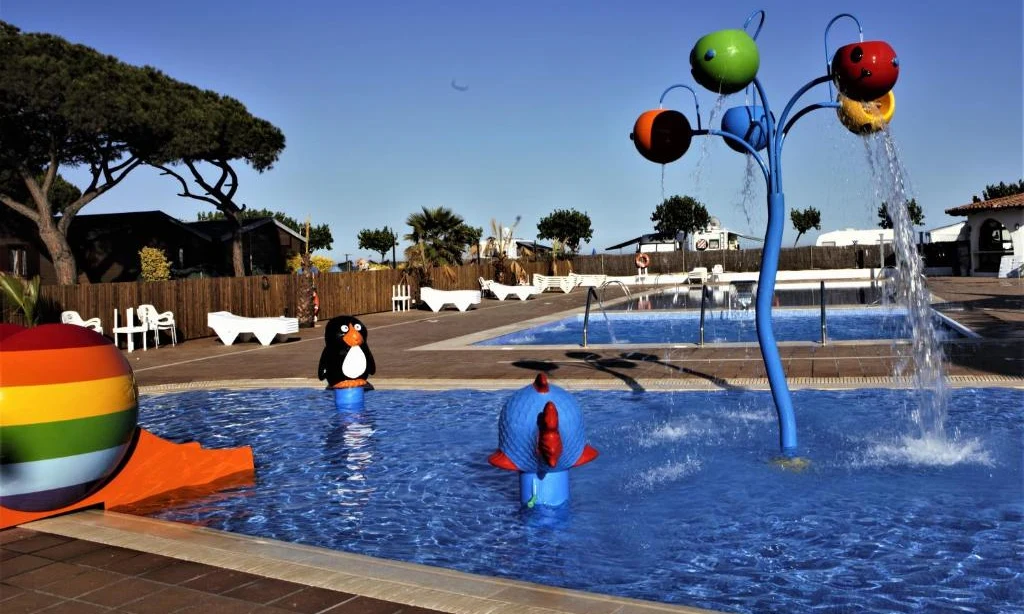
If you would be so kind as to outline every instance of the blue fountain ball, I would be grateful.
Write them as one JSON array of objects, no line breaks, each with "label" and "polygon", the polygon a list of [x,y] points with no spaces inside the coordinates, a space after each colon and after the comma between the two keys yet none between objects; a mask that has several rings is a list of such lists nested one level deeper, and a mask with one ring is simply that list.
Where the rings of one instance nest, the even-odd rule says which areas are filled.
[{"label": "blue fountain ball", "polygon": [[[721,130],[741,138],[756,151],[762,151],[768,144],[768,123],[764,108],[760,106],[739,106],[728,109],[723,116],[721,123]],[[742,153],[749,153],[742,146],[729,139],[722,137],[726,144],[735,151]]]}]

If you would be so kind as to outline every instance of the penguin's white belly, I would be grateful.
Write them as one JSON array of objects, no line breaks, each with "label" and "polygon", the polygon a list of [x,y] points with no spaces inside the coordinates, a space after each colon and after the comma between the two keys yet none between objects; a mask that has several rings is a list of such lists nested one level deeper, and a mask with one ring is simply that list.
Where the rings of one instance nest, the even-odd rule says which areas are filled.
[{"label": "penguin's white belly", "polygon": [[365,373],[367,365],[365,353],[360,346],[355,346],[350,349],[343,360],[342,367],[342,374],[349,379],[358,379]]}]

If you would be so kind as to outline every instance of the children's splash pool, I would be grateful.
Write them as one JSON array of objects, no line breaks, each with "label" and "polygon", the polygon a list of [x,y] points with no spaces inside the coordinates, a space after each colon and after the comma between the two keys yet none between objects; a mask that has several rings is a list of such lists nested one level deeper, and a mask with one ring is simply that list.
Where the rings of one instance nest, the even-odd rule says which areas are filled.
[{"label": "children's splash pool", "polygon": [[164,509],[157,517],[240,533],[564,587],[735,612],[808,611],[814,606],[849,611],[917,611],[1008,612],[1024,600],[1024,579],[1019,566],[1024,510],[1021,495],[1024,430],[1019,415],[1024,393],[1010,389],[954,389],[946,430],[957,434],[952,441],[915,441],[907,414],[914,394],[900,390],[794,391],[801,422],[801,453],[813,460],[805,473],[785,473],[767,462],[779,445],[774,411],[769,392],[578,392],[589,442],[602,453],[597,460],[571,472],[571,502],[564,508],[520,510],[517,477],[486,464],[497,442],[497,415],[512,391],[370,392],[363,412],[339,413],[327,391],[303,390],[198,391],[142,397],[140,424],[165,438],[201,441],[207,447],[253,445],[257,466],[257,485]]},{"label": "children's splash pool", "polygon": [[[695,311],[607,312],[592,311],[590,316],[587,341],[591,344],[638,344],[699,343],[700,313]],[[903,339],[910,337],[905,308],[831,308],[826,314],[827,340],[834,341]],[[560,345],[581,344],[584,315],[577,315],[477,342],[477,346]],[[757,342],[755,312],[751,310],[709,310],[705,315],[704,343]],[[777,341],[821,341],[820,309],[774,309],[772,323]],[[937,333],[944,339],[960,337],[959,333],[945,326],[937,326]]]}]

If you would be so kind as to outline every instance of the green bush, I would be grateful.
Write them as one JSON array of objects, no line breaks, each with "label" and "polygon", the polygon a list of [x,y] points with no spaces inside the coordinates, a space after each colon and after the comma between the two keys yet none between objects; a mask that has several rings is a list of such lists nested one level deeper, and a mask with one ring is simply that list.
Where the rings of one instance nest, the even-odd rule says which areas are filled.
[{"label": "green bush", "polygon": [[170,279],[170,275],[171,271],[170,262],[163,251],[157,248],[149,247],[144,247],[139,252],[141,264],[141,279],[144,281],[164,281]]},{"label": "green bush", "polygon": [[[329,272],[334,265],[334,261],[327,256],[316,254],[311,254],[310,259],[312,266],[316,268],[319,272],[325,273]],[[302,265],[302,254],[295,254],[287,260],[286,265],[289,271],[294,272],[298,271]]]}]

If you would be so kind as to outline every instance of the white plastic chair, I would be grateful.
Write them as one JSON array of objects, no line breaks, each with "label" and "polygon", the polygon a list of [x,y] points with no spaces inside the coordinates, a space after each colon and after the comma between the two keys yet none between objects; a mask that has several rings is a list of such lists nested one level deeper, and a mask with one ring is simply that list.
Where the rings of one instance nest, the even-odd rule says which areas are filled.
[{"label": "white plastic chair", "polygon": [[709,275],[707,267],[696,267],[687,274],[691,283],[695,282],[703,284],[707,282]]},{"label": "white plastic chair", "polygon": [[118,334],[127,334],[127,350],[130,354],[135,349],[134,340],[134,333],[142,333],[143,349],[144,351],[148,350],[147,341],[147,333],[151,330],[148,322],[143,319],[139,325],[135,325],[135,313],[133,308],[126,309],[125,325],[121,326],[119,320],[119,311],[115,307],[114,314],[114,323],[112,329],[115,347],[120,347],[118,341]]},{"label": "white plastic chair", "polygon": [[87,320],[83,319],[77,311],[64,311],[61,315],[61,322],[65,324],[70,324],[88,328],[102,335],[104,331],[99,317],[91,318]]},{"label": "white plastic chair", "polygon": [[159,331],[164,330],[171,330],[172,345],[176,345],[176,325],[173,313],[170,311],[159,313],[153,305],[149,304],[143,304],[138,306],[137,311],[139,319],[145,324],[154,332],[155,346],[159,349]]},{"label": "white plastic chair", "polygon": [[408,311],[410,308],[411,296],[409,286],[405,284],[392,285],[392,311]]}]

